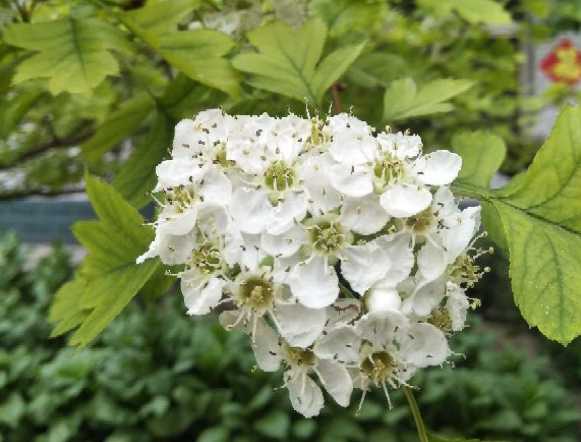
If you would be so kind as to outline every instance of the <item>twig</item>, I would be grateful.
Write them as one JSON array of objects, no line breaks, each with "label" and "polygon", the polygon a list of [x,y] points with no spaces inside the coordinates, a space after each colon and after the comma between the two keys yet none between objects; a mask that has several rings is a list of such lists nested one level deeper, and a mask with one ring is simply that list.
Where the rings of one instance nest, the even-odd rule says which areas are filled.
[{"label": "twig", "polygon": [[43,197],[55,197],[63,195],[79,194],[83,193],[83,189],[77,188],[72,189],[62,189],[58,190],[46,189],[32,189],[18,190],[11,192],[4,193],[0,193],[0,201],[9,201],[24,198],[36,196]]},{"label": "twig", "polygon": [[12,169],[20,165],[20,163],[34,158],[53,149],[58,149],[65,148],[80,144],[89,139],[93,135],[92,131],[91,133],[75,134],[63,139],[54,139],[46,143],[40,145],[23,153],[17,158],[11,161],[10,163],[0,164],[0,171]]},{"label": "twig", "polygon": [[342,104],[341,100],[340,93],[343,89],[343,86],[338,83],[334,83],[331,87],[331,91],[333,99],[333,113],[337,114],[342,112]]},{"label": "twig", "polygon": [[420,442],[429,442],[429,437],[418,406],[412,391],[410,387],[404,386],[403,390],[407,400],[414,419]]}]

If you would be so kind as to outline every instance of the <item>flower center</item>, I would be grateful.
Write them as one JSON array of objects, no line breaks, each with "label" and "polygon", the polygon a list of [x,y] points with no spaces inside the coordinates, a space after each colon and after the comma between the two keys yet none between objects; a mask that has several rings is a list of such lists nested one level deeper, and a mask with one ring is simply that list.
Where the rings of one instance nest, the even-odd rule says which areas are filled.
[{"label": "flower center", "polygon": [[459,285],[464,285],[470,288],[474,286],[483,276],[486,273],[490,271],[489,267],[482,268],[482,267],[475,263],[475,256],[472,256],[466,253],[458,257],[450,267],[448,273],[449,271],[450,280]]},{"label": "flower center", "polygon": [[449,314],[445,309],[441,308],[437,308],[432,311],[431,315],[428,321],[430,323],[444,332],[448,333],[452,331],[452,321]]},{"label": "flower center", "polygon": [[265,171],[265,184],[271,189],[275,191],[284,191],[293,186],[296,178],[295,171],[283,161],[276,161]]},{"label": "flower center", "polygon": [[403,161],[388,153],[386,153],[382,159],[376,161],[373,171],[378,185],[381,189],[390,184],[392,184],[400,180],[404,175],[405,169]]},{"label": "flower center", "polygon": [[312,226],[310,229],[310,235],[312,244],[315,250],[324,255],[331,255],[340,250],[345,244],[346,237],[340,224],[338,223],[327,221],[320,221]]},{"label": "flower center", "polygon": [[310,350],[298,347],[294,347],[286,346],[287,359],[287,363],[292,366],[315,366],[316,358],[313,352]]},{"label": "flower center", "polygon": [[395,370],[395,362],[392,356],[386,351],[373,353],[369,356],[361,363],[360,367],[363,373],[377,385],[381,385],[393,377]]},{"label": "flower center", "polygon": [[405,224],[409,229],[418,234],[422,234],[427,232],[435,224],[436,218],[431,208],[428,208],[423,211],[406,219]]},{"label": "flower center", "polygon": [[234,165],[235,163],[234,161],[230,160],[227,159],[227,156],[226,149],[224,145],[225,144],[221,144],[216,151],[214,161],[214,163],[219,165],[223,167],[224,168],[228,168]]},{"label": "flower center", "polygon": [[220,252],[213,244],[205,244],[193,251],[192,258],[192,265],[194,266],[202,272],[206,274],[212,274],[221,269],[223,264]]},{"label": "flower center", "polygon": [[182,213],[190,207],[191,207],[195,199],[195,195],[192,189],[181,185],[166,192],[166,200],[169,204],[173,205],[178,213]]},{"label": "flower center", "polygon": [[273,284],[269,281],[257,276],[253,276],[246,279],[240,283],[239,298],[240,303],[255,310],[267,309],[272,307],[274,290]]}]

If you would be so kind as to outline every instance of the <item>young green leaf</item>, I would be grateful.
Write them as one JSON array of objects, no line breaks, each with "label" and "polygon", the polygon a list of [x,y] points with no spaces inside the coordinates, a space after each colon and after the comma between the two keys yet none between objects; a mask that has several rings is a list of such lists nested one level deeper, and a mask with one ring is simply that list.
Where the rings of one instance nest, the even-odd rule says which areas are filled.
[{"label": "young green leaf", "polygon": [[151,32],[160,34],[166,32],[176,31],[177,25],[195,9],[199,6],[201,0],[164,0],[166,1],[148,2],[142,7],[127,13],[135,23],[144,29]]},{"label": "young green leaf", "polygon": [[128,12],[118,16],[129,28],[171,65],[192,79],[206,85],[223,91],[235,97],[239,94],[239,85],[238,76],[228,60],[223,58],[234,46],[232,39],[222,32],[206,29],[199,29],[186,31],[168,32],[161,32],[144,28],[141,23]]},{"label": "young green leaf", "polygon": [[460,1],[454,0],[419,0],[419,5],[430,10],[433,13],[439,16],[445,16],[450,14],[454,11],[458,13],[462,18],[470,23],[482,23],[492,25],[507,25],[511,23],[512,19],[509,13],[499,2],[492,0],[464,0]]},{"label": "young green leaf", "polygon": [[510,275],[516,304],[530,326],[536,326],[544,335],[565,345],[581,334],[581,274],[578,269],[581,258],[581,108],[569,107],[562,112],[549,138],[537,154],[530,168],[505,188],[494,192],[469,185],[459,184],[459,190],[483,198],[484,220],[493,223],[490,232],[494,239],[506,244],[510,255]]},{"label": "young green leaf", "polygon": [[441,79],[431,81],[418,89],[415,82],[410,78],[393,81],[387,89],[384,96],[384,120],[390,122],[415,117],[438,113],[448,112],[453,109],[453,105],[447,101],[473,87],[473,82],[468,80]]},{"label": "young green leaf", "polygon": [[76,279],[62,287],[57,294],[51,308],[50,319],[55,323],[54,336],[77,328],[70,340],[71,345],[84,346],[93,340],[122,310],[155,273],[160,265],[157,261],[151,260],[141,265],[135,264],[135,258],[145,251],[154,233],[143,224],[143,217],[130,205],[109,185],[96,178],[87,176],[87,192],[99,220],[77,222],[73,229],[76,237],[87,250],[88,254],[76,275]]},{"label": "young green leaf", "polygon": [[113,185],[123,196],[127,201],[137,208],[145,206],[151,199],[149,194],[153,189],[156,183],[155,166],[159,163],[170,146],[173,133],[170,123],[165,116],[156,111],[153,121],[150,125],[150,129],[144,139],[137,145],[129,158],[121,168],[113,181]]},{"label": "young green leaf", "polygon": [[4,31],[4,39],[8,44],[36,52],[19,65],[14,79],[16,83],[35,78],[49,78],[48,89],[54,95],[64,91],[75,93],[89,94],[96,87],[109,75],[116,75],[119,69],[117,61],[109,51],[115,48],[119,37],[117,29],[95,18],[86,18],[80,19],[69,17],[49,22],[13,24]]},{"label": "young green leaf", "polygon": [[94,135],[81,146],[85,158],[90,162],[95,162],[106,152],[110,150],[135,132],[142,126],[144,121],[151,112],[154,105],[154,103],[150,96],[146,94],[139,94],[130,100],[124,103],[103,122]]},{"label": "young green leaf", "polygon": [[321,103],[324,94],[329,87],[340,78],[362,51],[365,42],[340,48],[321,60],[328,30],[320,19],[312,19],[296,31],[283,22],[276,22],[265,25],[248,33],[248,40],[260,51],[256,53],[242,53],[233,60],[234,68],[252,75],[248,82],[254,87],[317,105]]},{"label": "young green leaf", "polygon": [[329,28],[331,36],[336,37],[349,33],[360,31],[368,31],[381,22],[387,9],[386,3],[381,0],[360,1],[346,0],[315,0],[310,3],[311,14],[321,17],[326,23]]},{"label": "young green leaf", "polygon": [[461,132],[455,135],[452,140],[452,146],[454,151],[461,155],[463,161],[462,168],[459,175],[459,181],[486,188],[488,188],[492,178],[503,163],[506,153],[506,147],[502,138],[485,131],[475,131],[473,132]]}]

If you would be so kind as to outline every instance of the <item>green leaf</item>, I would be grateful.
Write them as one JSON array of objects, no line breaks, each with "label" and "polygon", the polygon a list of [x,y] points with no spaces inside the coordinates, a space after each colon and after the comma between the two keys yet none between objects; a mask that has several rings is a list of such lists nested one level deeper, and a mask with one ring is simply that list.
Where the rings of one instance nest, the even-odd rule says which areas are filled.
[{"label": "green leaf", "polygon": [[470,23],[482,23],[492,25],[507,25],[513,22],[508,11],[499,3],[493,0],[419,0],[419,5],[426,8],[439,16],[445,16],[455,11],[464,19]]},{"label": "green leaf", "polygon": [[201,4],[199,0],[166,0],[155,2],[147,2],[145,6],[127,13],[128,16],[139,26],[148,31],[155,33],[161,33],[175,31],[178,24]]},{"label": "green leaf", "polygon": [[139,94],[130,100],[124,103],[103,122],[94,135],[81,146],[85,158],[90,162],[96,162],[103,154],[116,146],[139,129],[155,104],[148,94]]},{"label": "green leaf", "polygon": [[357,1],[349,0],[315,0],[310,3],[311,13],[324,19],[330,31],[330,36],[337,37],[349,33],[360,31],[369,32],[369,30],[381,22],[387,10],[386,3],[382,0]]},{"label": "green leaf", "polygon": [[[467,193],[484,198],[484,220],[494,220],[491,234],[507,244],[510,257],[510,276],[516,304],[529,325],[537,327],[544,335],[565,345],[581,334],[581,274],[578,269],[581,258],[581,108],[569,107],[561,113],[549,138],[537,154],[530,168],[507,188],[492,192],[472,186],[464,186]],[[499,233],[498,224],[503,232]]]},{"label": "green leaf", "polygon": [[16,83],[36,78],[49,78],[48,87],[50,92],[55,95],[64,91],[75,93],[89,94],[95,88],[109,75],[116,75],[119,69],[117,61],[109,51],[117,46],[119,35],[118,30],[100,20],[92,18],[80,19],[70,17],[48,22],[13,24],[4,31],[4,39],[8,44],[37,52],[19,64],[14,80]]},{"label": "green leaf", "polygon": [[388,87],[391,81],[395,80],[402,77],[409,71],[409,67],[404,58],[399,55],[382,52],[371,52],[360,56],[352,65],[347,74],[349,80],[358,85],[369,88],[376,87]]},{"label": "green leaf", "polygon": [[466,80],[440,79],[431,81],[418,89],[415,82],[410,78],[392,81],[384,96],[384,120],[389,121],[393,121],[439,113],[448,112],[453,109],[453,105],[447,101],[472,87],[473,82]]},{"label": "green leaf", "polygon": [[234,46],[233,40],[224,33],[207,29],[203,29],[175,32],[156,32],[143,28],[133,16],[127,13],[118,16],[129,28],[171,65],[192,79],[208,86],[216,88],[234,96],[239,95],[239,85],[238,76],[228,60],[223,58]]},{"label": "green leaf", "polygon": [[150,123],[150,128],[144,139],[136,145],[131,155],[120,169],[113,182],[114,187],[118,190],[127,201],[137,208],[145,206],[151,199],[150,193],[155,186],[156,182],[155,167],[163,158],[171,144],[173,133],[170,123],[164,115],[159,112],[156,112],[152,123]]},{"label": "green leaf", "polygon": [[319,105],[327,89],[338,80],[359,55],[365,45],[365,42],[340,48],[321,60],[328,30],[320,19],[313,19],[298,29],[294,29],[282,22],[276,22],[265,25],[248,33],[248,40],[260,51],[256,53],[246,53],[238,55],[233,61],[234,67],[248,74],[252,74],[249,83],[254,87],[303,101],[307,100],[311,104]]},{"label": "green leaf", "polygon": [[87,190],[89,198],[99,220],[81,221],[75,224],[73,231],[78,240],[87,249],[88,254],[76,275],[76,279],[62,287],[57,294],[50,312],[51,321],[57,323],[52,335],[60,334],[78,327],[69,341],[71,345],[84,346],[90,342],[115,318],[146,283],[158,269],[160,263],[154,259],[140,265],[135,264],[136,258],[146,250],[153,237],[153,232],[143,224],[143,219],[136,209],[124,200],[113,187],[96,178],[86,176]]},{"label": "green leaf", "polygon": [[199,82],[221,90],[231,95],[238,95],[239,83],[237,74],[232,68],[230,62],[222,57],[233,48],[234,43],[227,35],[217,31],[204,29],[178,32],[161,36],[158,41],[158,49],[161,55],[173,66],[189,77]]},{"label": "green leaf", "polygon": [[482,187],[488,188],[492,178],[503,163],[506,153],[506,148],[503,139],[491,133],[484,131],[465,132],[457,133],[453,138],[452,143],[453,150],[462,156],[463,163],[459,176],[459,181]]}]

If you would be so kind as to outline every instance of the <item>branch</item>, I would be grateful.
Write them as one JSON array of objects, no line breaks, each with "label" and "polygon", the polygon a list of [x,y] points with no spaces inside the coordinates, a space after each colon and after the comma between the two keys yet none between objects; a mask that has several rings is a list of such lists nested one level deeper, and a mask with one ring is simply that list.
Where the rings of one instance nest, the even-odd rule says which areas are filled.
[{"label": "branch", "polygon": [[37,196],[44,197],[55,197],[63,195],[80,194],[84,192],[83,189],[77,188],[71,189],[62,189],[58,190],[48,189],[32,189],[16,190],[12,192],[0,193],[0,201],[7,201],[29,197]]},{"label": "branch", "polygon": [[11,169],[18,166],[21,162],[30,160],[47,152],[53,149],[58,149],[70,147],[77,144],[81,144],[90,138],[94,134],[91,132],[89,133],[84,133],[72,135],[68,137],[60,139],[54,139],[44,144],[42,144],[34,148],[23,153],[17,158],[8,163],[0,164],[0,171]]}]

